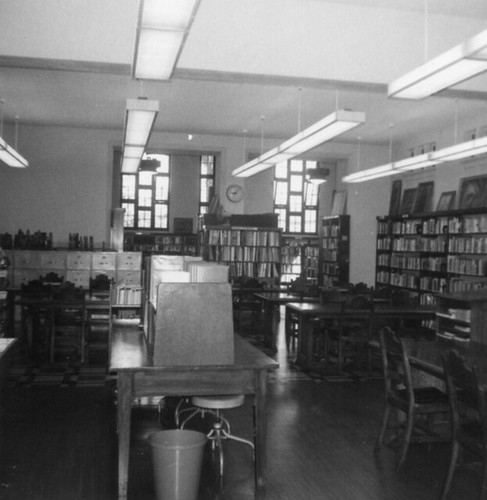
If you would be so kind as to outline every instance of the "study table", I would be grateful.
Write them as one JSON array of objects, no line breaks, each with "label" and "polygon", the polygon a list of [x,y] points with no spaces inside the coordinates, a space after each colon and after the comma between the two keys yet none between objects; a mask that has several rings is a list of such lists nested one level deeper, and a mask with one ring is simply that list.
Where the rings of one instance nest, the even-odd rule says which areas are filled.
[{"label": "study table", "polygon": [[319,302],[319,297],[312,297],[303,295],[296,293],[286,293],[265,292],[261,293],[254,293],[255,297],[261,301],[263,307],[264,317],[263,327],[264,337],[264,344],[272,350],[272,352],[276,352],[277,348],[277,337],[279,317],[279,306],[290,302],[311,303]]},{"label": "study table", "polygon": [[129,452],[130,440],[131,414],[133,402],[136,398],[144,396],[183,396],[241,394],[254,395],[255,466],[255,498],[262,499],[265,494],[266,468],[266,384],[268,371],[278,369],[278,363],[268,357],[237,335],[234,336],[235,362],[229,365],[181,366],[166,367],[162,366],[153,366],[144,331],[130,323],[120,322],[112,328],[111,337],[110,362],[109,370],[117,374],[117,404],[118,454],[118,491],[119,499],[126,499],[128,488]]},{"label": "study table", "polygon": [[[293,315],[298,323],[298,351],[295,363],[305,369],[318,368],[322,365],[313,361],[313,330],[315,319],[339,319],[344,307],[339,303],[327,303],[329,304],[291,302],[286,304],[286,313],[285,318],[286,324],[285,329],[289,328],[289,324]],[[347,309],[347,317],[352,318],[352,315],[357,318],[372,313],[372,317],[381,322],[388,321],[394,321],[421,320],[434,319],[436,312],[434,308],[405,305],[375,304],[372,311],[359,309]]]}]

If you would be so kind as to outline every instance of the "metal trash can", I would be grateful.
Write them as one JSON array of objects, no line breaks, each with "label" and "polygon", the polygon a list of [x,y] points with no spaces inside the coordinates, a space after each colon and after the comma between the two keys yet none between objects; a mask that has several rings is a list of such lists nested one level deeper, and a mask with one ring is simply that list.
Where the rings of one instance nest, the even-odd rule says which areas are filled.
[{"label": "metal trash can", "polygon": [[196,431],[175,429],[159,431],[150,434],[148,438],[151,446],[155,487],[158,500],[197,500],[203,459],[203,453],[207,438],[205,434]]}]

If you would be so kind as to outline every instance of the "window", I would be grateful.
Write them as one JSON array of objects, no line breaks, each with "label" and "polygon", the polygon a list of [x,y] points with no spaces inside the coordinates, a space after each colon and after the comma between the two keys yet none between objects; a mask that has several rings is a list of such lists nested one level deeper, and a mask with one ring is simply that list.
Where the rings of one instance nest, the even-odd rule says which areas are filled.
[{"label": "window", "polygon": [[306,181],[306,170],[317,167],[317,161],[312,161],[290,160],[292,161],[282,163],[275,166],[274,192],[274,211],[278,216],[278,225],[285,233],[297,233],[316,234],[318,229],[318,202],[319,186]]},{"label": "window", "polygon": [[124,227],[136,229],[168,229],[169,219],[169,192],[170,170],[170,157],[167,155],[151,155],[151,159],[155,159],[161,161],[156,173],[142,172],[135,174],[122,174],[122,206],[125,210],[124,219]]},{"label": "window", "polygon": [[[124,222],[124,227],[128,229],[169,230],[171,165],[176,169],[177,163],[173,156],[172,162],[170,155],[160,154],[151,154],[149,158],[158,160],[161,164],[156,173],[142,172],[135,174],[122,174],[121,191],[121,206],[125,209]],[[214,194],[215,176],[215,155],[201,155],[194,161],[199,162],[199,173],[195,168],[194,173],[199,176],[193,182],[199,182],[199,204],[195,199],[194,214],[195,218],[197,208],[200,214],[207,214]]]},{"label": "window", "polygon": [[215,168],[215,156],[211,155],[202,155],[200,163],[200,190],[199,213],[203,215],[208,213],[210,204],[214,194]]}]

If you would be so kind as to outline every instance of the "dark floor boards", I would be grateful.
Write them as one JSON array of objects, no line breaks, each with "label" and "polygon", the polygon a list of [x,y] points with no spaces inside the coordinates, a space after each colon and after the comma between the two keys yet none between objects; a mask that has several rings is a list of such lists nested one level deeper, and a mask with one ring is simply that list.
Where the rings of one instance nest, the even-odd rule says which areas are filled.
[{"label": "dark floor boards", "polygon": [[[382,410],[382,384],[381,380],[333,382],[311,377],[296,370],[290,361],[280,337],[278,359],[281,369],[271,376],[268,391],[268,476],[266,500],[426,500],[438,498],[449,453],[449,445],[413,445],[401,473],[394,472],[394,452],[387,448],[375,459],[372,452]],[[5,387],[0,416],[0,500],[108,500],[117,498],[117,438],[115,430],[114,390],[112,386],[89,387],[50,385],[34,385],[21,387],[13,385]],[[134,408],[128,500],[155,499],[150,451],[146,436],[160,428],[160,418],[155,408]],[[227,445],[227,471],[222,495],[216,495],[205,468],[200,494],[200,500],[251,500],[254,494],[253,466],[248,448],[235,442]],[[449,498],[457,500],[475,499],[480,477],[475,472],[461,471],[455,475]],[[251,406],[248,400],[243,408],[228,413],[234,433],[248,437],[251,420]],[[162,413],[162,423],[170,426],[169,415],[172,401],[168,401]]]}]

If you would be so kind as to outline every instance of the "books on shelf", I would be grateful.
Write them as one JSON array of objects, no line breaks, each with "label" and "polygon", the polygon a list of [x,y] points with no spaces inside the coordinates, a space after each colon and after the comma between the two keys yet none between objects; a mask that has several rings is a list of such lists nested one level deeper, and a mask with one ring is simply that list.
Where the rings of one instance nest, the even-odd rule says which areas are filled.
[{"label": "books on shelf", "polygon": [[142,287],[139,285],[129,285],[122,283],[115,285],[112,289],[112,294],[111,296],[112,304],[123,305],[140,305],[142,300]]}]

